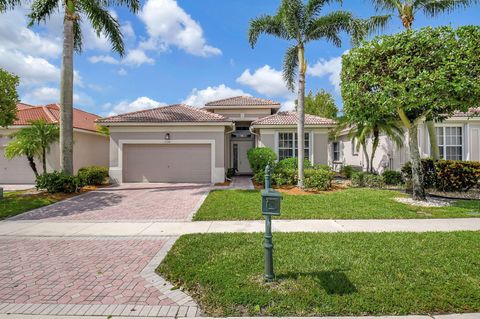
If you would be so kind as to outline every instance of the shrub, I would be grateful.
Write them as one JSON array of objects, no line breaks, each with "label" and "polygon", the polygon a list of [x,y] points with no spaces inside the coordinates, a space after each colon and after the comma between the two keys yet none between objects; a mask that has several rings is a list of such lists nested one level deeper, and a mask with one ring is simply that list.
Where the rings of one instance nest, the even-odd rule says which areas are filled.
[{"label": "shrub", "polygon": [[366,173],[364,172],[353,172],[351,176],[351,180],[352,186],[357,187],[365,187],[365,177]]},{"label": "shrub", "polygon": [[340,169],[339,173],[345,177],[345,178],[350,179],[354,171],[352,166],[348,165],[343,165]]},{"label": "shrub", "polygon": [[51,173],[47,173],[40,175],[36,178],[36,189],[44,189],[51,193],[57,193],[61,192],[66,193],[71,193],[78,192],[82,186],[84,186],[81,180],[78,176],[71,176],[59,171],[55,171]]},{"label": "shrub", "polygon": [[[437,181],[437,176],[435,166],[435,162],[430,158],[426,158],[421,160],[424,176],[424,188],[435,188]],[[411,162],[406,162],[401,169],[403,176],[406,181],[411,181],[412,175],[412,169]]]},{"label": "shrub", "polygon": [[366,174],[364,178],[364,182],[366,187],[373,188],[383,188],[385,185],[384,181],[382,177],[382,176],[374,174]]},{"label": "shrub", "polygon": [[[296,158],[286,158],[279,161],[279,162],[275,164],[275,169],[283,170],[284,169],[298,169],[298,159]],[[307,169],[312,167],[312,166],[311,162],[307,159],[305,159],[304,162],[304,169]]]},{"label": "shrub", "polygon": [[107,167],[97,166],[90,166],[86,167],[80,168],[77,175],[78,177],[84,185],[100,185],[104,184],[109,175],[108,173],[108,169]]},{"label": "shrub", "polygon": [[296,168],[287,168],[279,169],[276,167],[273,174],[272,175],[272,183],[278,186],[289,185],[296,185],[298,181],[298,172]]},{"label": "shrub", "polygon": [[458,161],[439,160],[435,164],[437,175],[437,189],[444,191],[467,191],[472,188],[480,185],[480,162]]},{"label": "shrub", "polygon": [[401,185],[403,182],[402,172],[391,170],[385,170],[382,174],[383,180],[385,184],[390,185]]},{"label": "shrub", "polygon": [[276,159],[276,154],[272,149],[268,148],[253,148],[248,151],[247,155],[249,162],[251,168],[253,173],[256,174],[260,172],[263,172],[266,166],[269,165],[273,167]]},{"label": "shrub", "polygon": [[228,168],[226,172],[226,176],[229,180],[230,179],[236,174],[237,170],[238,169],[232,168]]},{"label": "shrub", "polygon": [[331,189],[332,181],[335,175],[331,170],[321,169],[306,169],[305,172],[305,177],[304,184],[305,188],[320,190],[326,190]]},{"label": "shrub", "polygon": [[331,171],[331,167],[329,165],[325,164],[315,164],[311,167],[314,169],[320,170],[324,170]]},{"label": "shrub", "polygon": [[265,174],[264,171],[257,172],[259,173],[254,174],[253,178],[253,182],[257,184],[264,185],[265,178]]}]

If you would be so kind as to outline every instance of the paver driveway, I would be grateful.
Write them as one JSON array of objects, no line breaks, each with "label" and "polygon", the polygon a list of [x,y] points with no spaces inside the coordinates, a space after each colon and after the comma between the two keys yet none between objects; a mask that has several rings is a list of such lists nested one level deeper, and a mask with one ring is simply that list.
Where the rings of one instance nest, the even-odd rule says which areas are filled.
[{"label": "paver driveway", "polygon": [[192,215],[196,211],[210,189],[210,185],[190,184],[123,184],[118,186],[101,189],[51,205],[33,210],[14,217],[9,220],[27,220],[84,221],[152,221],[159,220],[164,221],[169,220],[174,221],[190,220]]},{"label": "paver driveway", "polygon": [[176,316],[196,316],[198,308],[194,301],[179,290],[172,290],[172,286],[154,273],[154,269],[161,261],[173,243],[174,238],[164,238],[151,239],[141,238],[76,238],[34,239],[16,238],[2,239],[0,246],[0,313],[33,314],[53,315],[58,314],[79,315],[88,314],[109,315]]}]

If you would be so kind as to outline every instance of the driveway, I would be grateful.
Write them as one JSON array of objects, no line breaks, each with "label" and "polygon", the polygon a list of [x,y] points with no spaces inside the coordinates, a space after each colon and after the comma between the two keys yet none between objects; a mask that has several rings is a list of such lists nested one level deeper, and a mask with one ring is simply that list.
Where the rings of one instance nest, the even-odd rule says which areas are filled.
[{"label": "driveway", "polygon": [[123,184],[118,186],[100,189],[66,200],[13,217],[9,220],[37,220],[60,221],[184,221],[189,220],[204,200],[210,189],[210,185],[192,184]]}]

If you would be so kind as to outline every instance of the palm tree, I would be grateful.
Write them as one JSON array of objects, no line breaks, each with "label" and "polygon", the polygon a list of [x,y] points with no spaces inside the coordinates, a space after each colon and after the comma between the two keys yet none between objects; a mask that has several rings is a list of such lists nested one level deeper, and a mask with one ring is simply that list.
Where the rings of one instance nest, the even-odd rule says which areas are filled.
[{"label": "palm tree", "polygon": [[317,40],[324,40],[337,46],[341,47],[341,40],[339,34],[344,31],[351,35],[353,44],[357,44],[367,35],[386,24],[389,16],[377,16],[365,20],[355,18],[350,12],[340,11],[335,11],[321,16],[320,14],[325,5],[332,2],[342,2],[338,0],[310,0],[306,3],[301,0],[282,0],[276,15],[263,15],[251,20],[248,35],[250,45],[254,48],[260,35],[264,34],[271,35],[292,42],[285,55],[283,65],[283,76],[289,89],[294,90],[294,82],[298,71],[298,104],[297,108],[298,116],[297,128],[298,148],[298,186],[303,188],[304,172],[304,114],[305,80],[307,65],[305,58],[305,47],[307,43]]},{"label": "palm tree", "polygon": [[[396,11],[402,23],[406,30],[411,30],[417,12],[422,11],[427,17],[434,17],[439,14],[446,12],[451,12],[459,8],[465,8],[474,3],[478,3],[478,0],[372,0],[377,11]],[[429,135],[431,146],[433,159],[437,161],[440,157],[438,143],[435,126],[432,120],[427,119],[426,123]]]},{"label": "palm tree", "polygon": [[10,136],[14,139],[6,146],[5,153],[6,157],[10,159],[21,156],[26,156],[30,166],[34,172],[37,177],[38,173],[34,159],[36,157],[40,158],[42,163],[43,173],[47,173],[46,157],[50,149],[50,146],[59,139],[59,130],[58,125],[48,123],[42,119],[37,121],[34,121],[27,127],[21,129]]},{"label": "palm tree", "polygon": [[[117,52],[120,56],[124,55],[125,50],[119,23],[110,13],[108,8],[112,6],[125,6],[132,12],[137,12],[139,8],[139,0],[107,0],[103,1],[91,0],[33,0],[31,4],[30,21],[30,26],[44,22],[55,12],[60,9],[64,11],[62,69],[61,73],[60,96],[61,113],[60,120],[60,156],[62,170],[68,174],[73,174],[73,57],[74,51],[80,53],[82,48],[82,37],[80,25],[82,17],[88,19],[98,35],[105,34],[111,42],[113,51]],[[22,4],[22,0],[0,0],[0,13]]]}]

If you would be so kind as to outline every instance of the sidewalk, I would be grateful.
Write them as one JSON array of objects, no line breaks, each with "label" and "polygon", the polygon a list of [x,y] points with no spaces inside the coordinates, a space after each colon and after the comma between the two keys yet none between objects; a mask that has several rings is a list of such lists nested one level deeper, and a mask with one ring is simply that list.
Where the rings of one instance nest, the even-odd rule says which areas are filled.
[{"label": "sidewalk", "polygon": [[[257,221],[213,221],[191,222],[59,222],[7,221],[0,222],[0,236],[39,237],[73,237],[96,236],[117,236],[121,237],[136,236],[175,236],[194,233],[231,233],[236,232],[251,233],[264,231],[264,223],[261,219]],[[273,220],[273,230],[277,232],[420,232],[443,231],[480,231],[480,218],[465,218],[461,219],[413,219],[373,220]]]}]

